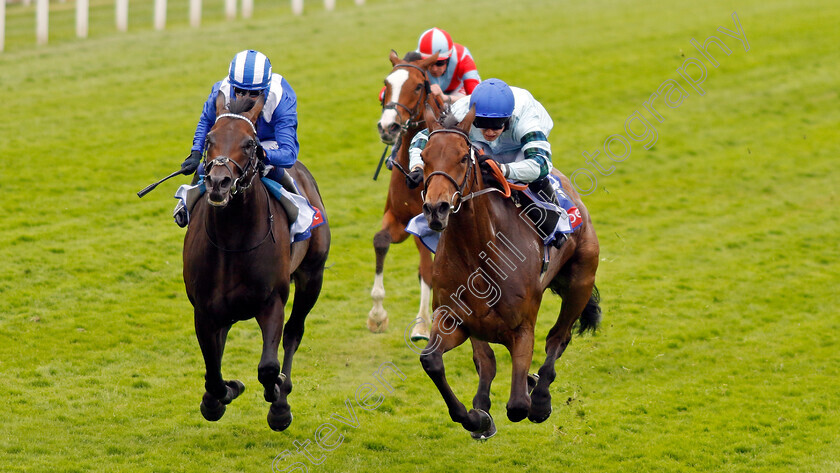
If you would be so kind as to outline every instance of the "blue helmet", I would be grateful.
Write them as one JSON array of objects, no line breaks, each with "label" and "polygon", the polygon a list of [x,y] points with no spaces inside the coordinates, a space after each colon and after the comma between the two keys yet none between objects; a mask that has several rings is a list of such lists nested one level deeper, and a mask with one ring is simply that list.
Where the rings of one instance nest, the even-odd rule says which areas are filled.
[{"label": "blue helmet", "polygon": [[493,118],[507,118],[511,116],[513,112],[515,103],[514,96],[509,86],[503,80],[492,78],[478,84],[470,96],[470,107],[476,106],[476,117]]},{"label": "blue helmet", "polygon": [[268,88],[270,84],[272,71],[269,59],[263,54],[254,50],[245,50],[236,54],[230,64],[229,73],[229,81],[235,87],[247,90],[260,90]]}]

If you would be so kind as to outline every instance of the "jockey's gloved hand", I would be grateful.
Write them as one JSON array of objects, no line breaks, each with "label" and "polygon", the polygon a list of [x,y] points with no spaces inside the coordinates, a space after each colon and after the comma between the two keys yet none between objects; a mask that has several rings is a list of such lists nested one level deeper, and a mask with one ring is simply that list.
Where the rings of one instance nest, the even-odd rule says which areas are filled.
[{"label": "jockey's gloved hand", "polygon": [[501,171],[504,177],[509,177],[509,169],[507,165],[500,163],[496,162],[492,158],[485,156],[479,156],[479,166],[483,173],[488,173],[494,176],[494,171],[490,164],[490,161],[494,161],[496,165]]},{"label": "jockey's gloved hand", "polygon": [[406,180],[407,187],[410,189],[414,189],[423,183],[424,177],[424,172],[422,168],[416,167],[407,175]]},{"label": "jockey's gloved hand", "polygon": [[185,175],[189,175],[194,173],[198,167],[201,161],[202,156],[201,151],[193,150],[187,159],[182,163],[181,168],[181,173]]}]

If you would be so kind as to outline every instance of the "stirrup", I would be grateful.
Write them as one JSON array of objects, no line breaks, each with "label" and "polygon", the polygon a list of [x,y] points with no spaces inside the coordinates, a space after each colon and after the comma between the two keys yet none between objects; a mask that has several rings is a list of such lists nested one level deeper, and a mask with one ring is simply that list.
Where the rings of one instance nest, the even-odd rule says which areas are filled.
[{"label": "stirrup", "polygon": [[179,201],[175,208],[173,213],[173,217],[175,222],[179,227],[183,228],[187,226],[189,222],[189,218],[188,213],[185,206],[184,206],[183,202]]}]

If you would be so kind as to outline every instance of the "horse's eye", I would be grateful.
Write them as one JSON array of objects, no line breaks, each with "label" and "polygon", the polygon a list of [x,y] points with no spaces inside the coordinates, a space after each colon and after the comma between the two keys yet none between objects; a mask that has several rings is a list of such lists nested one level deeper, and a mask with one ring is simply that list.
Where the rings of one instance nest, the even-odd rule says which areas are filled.
[{"label": "horse's eye", "polygon": [[462,163],[462,164],[467,162],[469,156],[468,155],[464,155],[461,160],[460,162]]},{"label": "horse's eye", "polygon": [[423,86],[423,84],[418,84],[415,89],[415,92],[418,93],[422,90]]}]

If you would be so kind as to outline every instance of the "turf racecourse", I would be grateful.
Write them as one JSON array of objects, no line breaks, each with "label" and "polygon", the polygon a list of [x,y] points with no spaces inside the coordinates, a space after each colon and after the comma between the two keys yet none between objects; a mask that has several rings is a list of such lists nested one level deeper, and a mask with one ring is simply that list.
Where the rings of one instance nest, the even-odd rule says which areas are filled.
[{"label": "turf racecourse", "polygon": [[[368,1],[364,8],[342,0],[332,14],[315,5],[298,19],[285,8],[256,4],[256,19],[232,22],[210,16],[197,31],[186,26],[186,4],[172,7],[167,31],[151,31],[151,1],[132,2],[129,33],[113,33],[113,11],[103,7],[92,17],[91,39],[73,40],[72,3],[50,17],[55,23],[50,46],[34,47],[33,15],[10,4],[5,53],[0,54],[0,85],[5,92],[0,123],[0,387],[0,472],[128,472],[413,471],[832,472],[840,470],[840,374],[838,304],[838,144],[839,10],[834,2],[661,2]],[[392,247],[386,266],[386,305],[392,321],[389,333],[374,336],[364,327],[373,275],[372,235],[378,229],[387,183],[370,179],[382,148],[376,137],[377,93],[389,68],[388,51],[413,49],[418,32],[436,23],[472,50],[483,78],[499,77],[532,91],[556,120],[551,137],[555,167],[598,179],[586,197],[603,249],[598,278],[605,318],[598,335],[575,338],[560,361],[552,391],[554,412],[545,424],[510,423],[505,416],[511,360],[497,347],[499,370],[491,395],[499,435],[480,444],[450,420],[440,396],[403,340],[403,330],[417,311],[416,252],[409,243]],[[256,322],[238,323],[230,333],[223,368],[226,377],[241,379],[248,388],[217,424],[202,420],[198,407],[203,389],[203,366],[181,277],[182,231],[171,222],[172,194],[182,179],[169,181],[140,201],[134,192],[175,169],[186,154],[202,102],[234,53],[249,46],[264,51],[295,88],[299,98],[301,157],[319,181],[333,230],[333,246],[321,298],[310,317],[294,367],[293,424],[285,433],[270,432],[256,370],[261,347]],[[631,154],[615,162],[602,149],[608,136],[624,134],[625,121],[637,110],[657,130],[656,142],[630,140]],[[478,382],[467,346],[446,355],[448,380],[468,404]],[[678,107],[654,101],[661,122],[643,105],[669,79],[686,91]],[[546,296],[539,322],[534,367],[541,363],[544,338],[559,309],[559,298]],[[707,70],[702,96],[676,70],[693,57]],[[380,388],[382,403],[368,411],[355,404],[356,391],[369,383]],[[715,34],[732,52],[709,46],[716,68],[691,45]],[[320,425],[335,425],[329,452],[314,443]],[[735,31],[731,13],[736,11],[750,48],[717,28]],[[406,377],[387,372],[390,391],[373,374],[389,362]],[[601,171],[581,154],[596,152]]]}]

